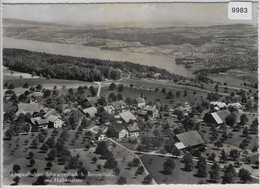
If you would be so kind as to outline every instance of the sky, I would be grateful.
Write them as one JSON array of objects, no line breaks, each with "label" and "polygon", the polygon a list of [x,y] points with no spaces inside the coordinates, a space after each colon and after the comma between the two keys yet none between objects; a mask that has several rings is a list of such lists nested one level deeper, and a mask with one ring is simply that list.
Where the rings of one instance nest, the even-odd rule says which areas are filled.
[{"label": "sky", "polygon": [[229,20],[227,11],[228,3],[152,3],[139,3],[137,4],[61,4],[37,4],[39,5],[31,4],[7,4],[3,6],[3,18],[9,18],[45,22],[74,25],[88,25],[86,24],[97,25],[138,26],[148,27],[151,26],[172,26],[176,25],[189,26],[194,26],[198,25],[203,26],[214,25],[233,24],[237,23],[252,24],[257,25],[257,3],[253,3],[253,20],[247,21]]}]

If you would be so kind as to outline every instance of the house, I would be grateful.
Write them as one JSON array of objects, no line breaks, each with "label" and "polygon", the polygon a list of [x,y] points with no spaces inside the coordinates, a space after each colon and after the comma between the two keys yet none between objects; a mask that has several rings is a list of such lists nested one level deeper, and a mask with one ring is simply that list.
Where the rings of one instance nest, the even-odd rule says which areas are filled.
[{"label": "house", "polygon": [[102,129],[99,131],[98,132],[95,136],[95,137],[98,142],[105,141],[107,140],[107,135],[105,133],[107,129],[107,128],[103,129]]},{"label": "house", "polygon": [[138,111],[137,114],[138,116],[145,117],[147,113],[147,111],[141,110],[143,111]]},{"label": "house", "polygon": [[139,137],[140,133],[140,128],[135,124],[133,125],[126,126],[127,131],[128,131],[130,137],[135,137],[135,138]]},{"label": "house", "polygon": [[146,111],[147,111],[148,115],[149,115],[154,118],[159,117],[159,110],[155,107],[157,106],[152,106],[148,105],[146,106],[145,106],[143,110]]},{"label": "house", "polygon": [[115,111],[120,112],[122,112],[128,109],[128,107],[126,103],[124,101],[120,100],[120,101],[113,102],[112,105],[115,109]]},{"label": "house", "polygon": [[129,134],[129,132],[124,128],[122,128],[118,135],[119,140],[121,140],[125,138],[128,138]]},{"label": "house", "polygon": [[113,114],[115,110],[115,109],[112,105],[108,105],[103,107],[105,111],[109,113],[109,114]]},{"label": "house", "polygon": [[136,118],[130,111],[126,111],[119,114],[119,115],[123,120],[124,122],[129,123],[130,120],[136,120]]},{"label": "house", "polygon": [[218,107],[214,110],[218,110],[223,109],[227,107],[227,104],[223,102],[215,101],[216,102],[211,102],[211,106],[212,104],[214,107]]},{"label": "house", "polygon": [[175,109],[178,110],[183,111],[185,115],[186,115],[192,111],[192,109],[188,102],[187,101],[183,104],[185,105],[179,106]]},{"label": "house", "polygon": [[56,114],[56,110],[54,109],[48,109],[47,112],[42,116],[46,119],[51,115],[52,115]]},{"label": "house", "polygon": [[41,104],[37,103],[20,103],[16,106],[18,106],[18,109],[16,113],[16,116],[19,116],[21,114],[25,114],[30,113],[32,115],[36,112],[40,112],[41,109],[44,108]]},{"label": "house", "polygon": [[243,107],[241,103],[237,102],[238,103],[230,103],[229,102],[228,107],[230,106],[234,106],[238,108],[239,109],[241,109]]},{"label": "house", "polygon": [[203,139],[197,131],[189,131],[191,132],[180,133],[182,134],[178,134],[175,136],[175,140],[178,142],[174,145],[179,149],[184,149],[190,147],[196,147],[201,145],[205,143],[204,139]]},{"label": "house", "polygon": [[85,101],[87,104],[87,106],[91,107],[92,106],[93,107],[98,105],[100,97],[87,97],[85,100]]},{"label": "house", "polygon": [[37,120],[40,120],[42,118],[40,117],[33,117],[31,118],[30,119],[31,122],[34,126],[36,124]]},{"label": "house", "polygon": [[49,127],[52,128],[52,127],[57,128],[61,128],[63,124],[63,122],[59,116],[51,115],[46,119],[49,121]]},{"label": "house", "polygon": [[43,128],[48,128],[49,121],[46,119],[39,119],[35,122],[38,124],[38,127]]},{"label": "house", "polygon": [[205,123],[210,124],[220,125],[224,123],[227,116],[230,115],[230,111],[228,110],[221,110],[217,112],[209,113],[205,114],[204,118],[203,119]]},{"label": "house", "polygon": [[146,103],[145,104],[145,99],[144,99],[140,97],[135,99],[135,104],[136,104],[138,108],[140,108],[144,107]]},{"label": "house", "polygon": [[97,108],[92,106],[92,107],[84,109],[84,110],[81,111],[86,115],[90,117],[95,117],[95,115],[97,112]]}]

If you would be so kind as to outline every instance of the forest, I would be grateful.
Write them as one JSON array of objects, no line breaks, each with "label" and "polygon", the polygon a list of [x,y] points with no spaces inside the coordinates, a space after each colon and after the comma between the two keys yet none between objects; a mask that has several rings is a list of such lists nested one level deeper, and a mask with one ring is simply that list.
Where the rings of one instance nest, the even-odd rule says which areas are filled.
[{"label": "forest", "polygon": [[131,75],[131,77],[136,77],[140,78],[149,77],[153,77],[155,73],[160,73],[160,79],[172,79],[176,81],[180,79],[181,77],[168,72],[166,70],[151,66],[147,66],[133,63],[129,62],[122,62],[106,60],[93,59],[77,57],[56,55],[44,53],[34,52],[26,50],[16,49],[3,49],[3,65],[9,68],[10,70],[28,73],[39,76],[45,77],[48,79],[52,78],[61,79],[79,80],[92,82],[93,81],[101,81],[105,79],[109,79],[116,80],[120,79],[122,75]]}]

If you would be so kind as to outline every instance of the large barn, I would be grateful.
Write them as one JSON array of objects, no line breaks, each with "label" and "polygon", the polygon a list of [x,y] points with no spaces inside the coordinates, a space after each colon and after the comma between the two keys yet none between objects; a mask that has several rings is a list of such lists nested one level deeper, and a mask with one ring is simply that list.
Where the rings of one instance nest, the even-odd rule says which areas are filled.
[{"label": "large barn", "polygon": [[205,114],[204,118],[203,118],[205,123],[215,125],[220,125],[224,123],[225,122],[225,118],[229,115],[230,115],[230,111],[228,110],[221,110],[221,111],[210,113]]}]

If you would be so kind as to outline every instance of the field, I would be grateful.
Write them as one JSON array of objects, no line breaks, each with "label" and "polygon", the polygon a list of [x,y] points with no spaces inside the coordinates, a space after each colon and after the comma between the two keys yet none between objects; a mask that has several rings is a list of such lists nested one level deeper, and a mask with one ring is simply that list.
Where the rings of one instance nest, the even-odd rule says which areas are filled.
[{"label": "field", "polygon": [[[145,155],[141,156],[141,158],[145,166],[151,175],[155,179],[157,183],[162,184],[202,184],[209,183],[209,174],[207,178],[201,178],[196,176],[196,168],[189,172],[183,170],[184,166],[184,165],[181,161],[181,159],[174,159],[175,165],[175,167],[171,175],[165,175],[163,172],[163,164],[167,157],[163,157],[152,155]],[[259,183],[257,179],[253,179],[254,184],[255,183]],[[208,164],[206,169],[210,169],[211,165]],[[241,183],[238,178],[236,181],[237,183]],[[223,174],[223,171],[221,171],[220,176],[224,175]],[[196,161],[194,161],[195,166],[196,165]]]}]

